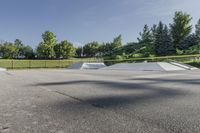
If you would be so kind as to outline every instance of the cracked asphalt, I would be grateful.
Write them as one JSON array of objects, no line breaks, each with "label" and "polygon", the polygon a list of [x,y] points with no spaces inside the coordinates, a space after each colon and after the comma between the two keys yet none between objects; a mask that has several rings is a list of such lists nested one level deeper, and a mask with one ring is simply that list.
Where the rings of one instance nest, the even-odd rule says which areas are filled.
[{"label": "cracked asphalt", "polygon": [[0,72],[0,133],[200,133],[200,70],[190,71],[164,72],[160,72],[144,71],[144,72],[104,70],[87,70],[83,71],[75,70],[19,70],[4,72]]}]

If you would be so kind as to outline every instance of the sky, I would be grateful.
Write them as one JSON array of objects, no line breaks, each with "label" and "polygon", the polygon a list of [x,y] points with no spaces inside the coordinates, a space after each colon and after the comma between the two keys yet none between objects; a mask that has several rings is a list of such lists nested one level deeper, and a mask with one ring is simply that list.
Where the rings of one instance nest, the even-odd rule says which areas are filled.
[{"label": "sky", "polygon": [[166,24],[172,23],[172,19],[175,11],[185,11],[193,17],[192,24],[195,25],[200,17],[199,8],[200,10],[200,0],[0,0],[0,41],[13,41],[17,38],[21,39],[26,44],[36,47],[42,40],[41,36],[43,32],[48,30],[55,33],[58,41],[65,40],[73,42],[77,47],[92,41],[105,42],[111,42],[117,35],[121,34],[123,38],[123,43],[136,41],[140,31],[142,31],[144,25],[147,24],[151,26],[161,21]]}]

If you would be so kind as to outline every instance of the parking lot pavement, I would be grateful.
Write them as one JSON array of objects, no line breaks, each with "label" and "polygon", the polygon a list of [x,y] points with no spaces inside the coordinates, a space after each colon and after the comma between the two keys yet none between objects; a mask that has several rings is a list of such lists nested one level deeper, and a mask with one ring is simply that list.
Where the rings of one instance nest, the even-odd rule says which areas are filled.
[{"label": "parking lot pavement", "polygon": [[168,72],[153,72],[147,71],[145,72],[101,70],[89,70],[85,71],[71,70],[18,70],[16,71],[0,72],[0,132],[17,133],[74,133],[81,132],[86,133],[91,132],[104,133],[119,132],[127,133],[134,132],[143,133],[150,132],[154,133],[159,132],[163,133],[174,132],[178,133],[183,132],[200,133],[200,70],[190,71]]}]

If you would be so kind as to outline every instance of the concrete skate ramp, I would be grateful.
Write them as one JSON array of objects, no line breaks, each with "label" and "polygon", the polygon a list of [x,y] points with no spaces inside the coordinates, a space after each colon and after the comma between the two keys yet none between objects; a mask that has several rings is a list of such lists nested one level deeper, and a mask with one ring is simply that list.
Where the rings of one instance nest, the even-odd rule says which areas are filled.
[{"label": "concrete skate ramp", "polygon": [[6,69],[4,68],[0,68],[0,73],[2,71],[6,71]]},{"label": "concrete skate ramp", "polygon": [[150,63],[122,63],[113,65],[108,67],[103,68],[101,69],[108,70],[125,70],[142,71],[173,71],[188,70],[192,70],[194,69],[190,69],[189,66],[183,64],[175,63],[174,65],[174,62],[152,62]]},{"label": "concrete skate ramp", "polygon": [[81,62],[83,63],[76,63],[70,66],[69,69],[81,69],[79,70],[86,69],[100,69],[105,67],[107,66],[103,63],[87,63]]}]

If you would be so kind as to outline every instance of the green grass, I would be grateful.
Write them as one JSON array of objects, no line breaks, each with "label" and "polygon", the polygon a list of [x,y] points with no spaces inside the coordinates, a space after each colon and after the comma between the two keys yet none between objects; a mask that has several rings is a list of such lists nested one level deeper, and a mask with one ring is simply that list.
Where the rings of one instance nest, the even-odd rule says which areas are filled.
[{"label": "green grass", "polygon": [[[6,68],[9,69],[25,69],[30,68],[28,69],[37,68],[66,68],[72,64],[78,62],[98,62],[103,60],[98,60],[95,58],[71,58],[73,59],[65,60],[10,60],[0,59],[0,67]],[[127,62],[144,61],[148,61],[152,62],[161,61],[168,61],[173,60],[185,63],[200,68],[200,55],[184,55],[182,56],[173,56],[157,57],[139,58],[126,59],[120,60],[105,60],[103,61],[107,64],[114,64],[123,62]]]},{"label": "green grass", "polygon": [[25,69],[30,68],[28,69],[35,68],[66,68],[72,64],[78,62],[85,62],[83,61],[92,62],[96,62],[97,60],[93,58],[79,59],[78,59],[72,58],[74,59],[66,60],[8,60],[0,59],[0,67],[1,67],[9,69]]},{"label": "green grass", "polygon": [[190,61],[182,62],[192,66],[199,68],[200,68],[200,59],[198,60]]}]

